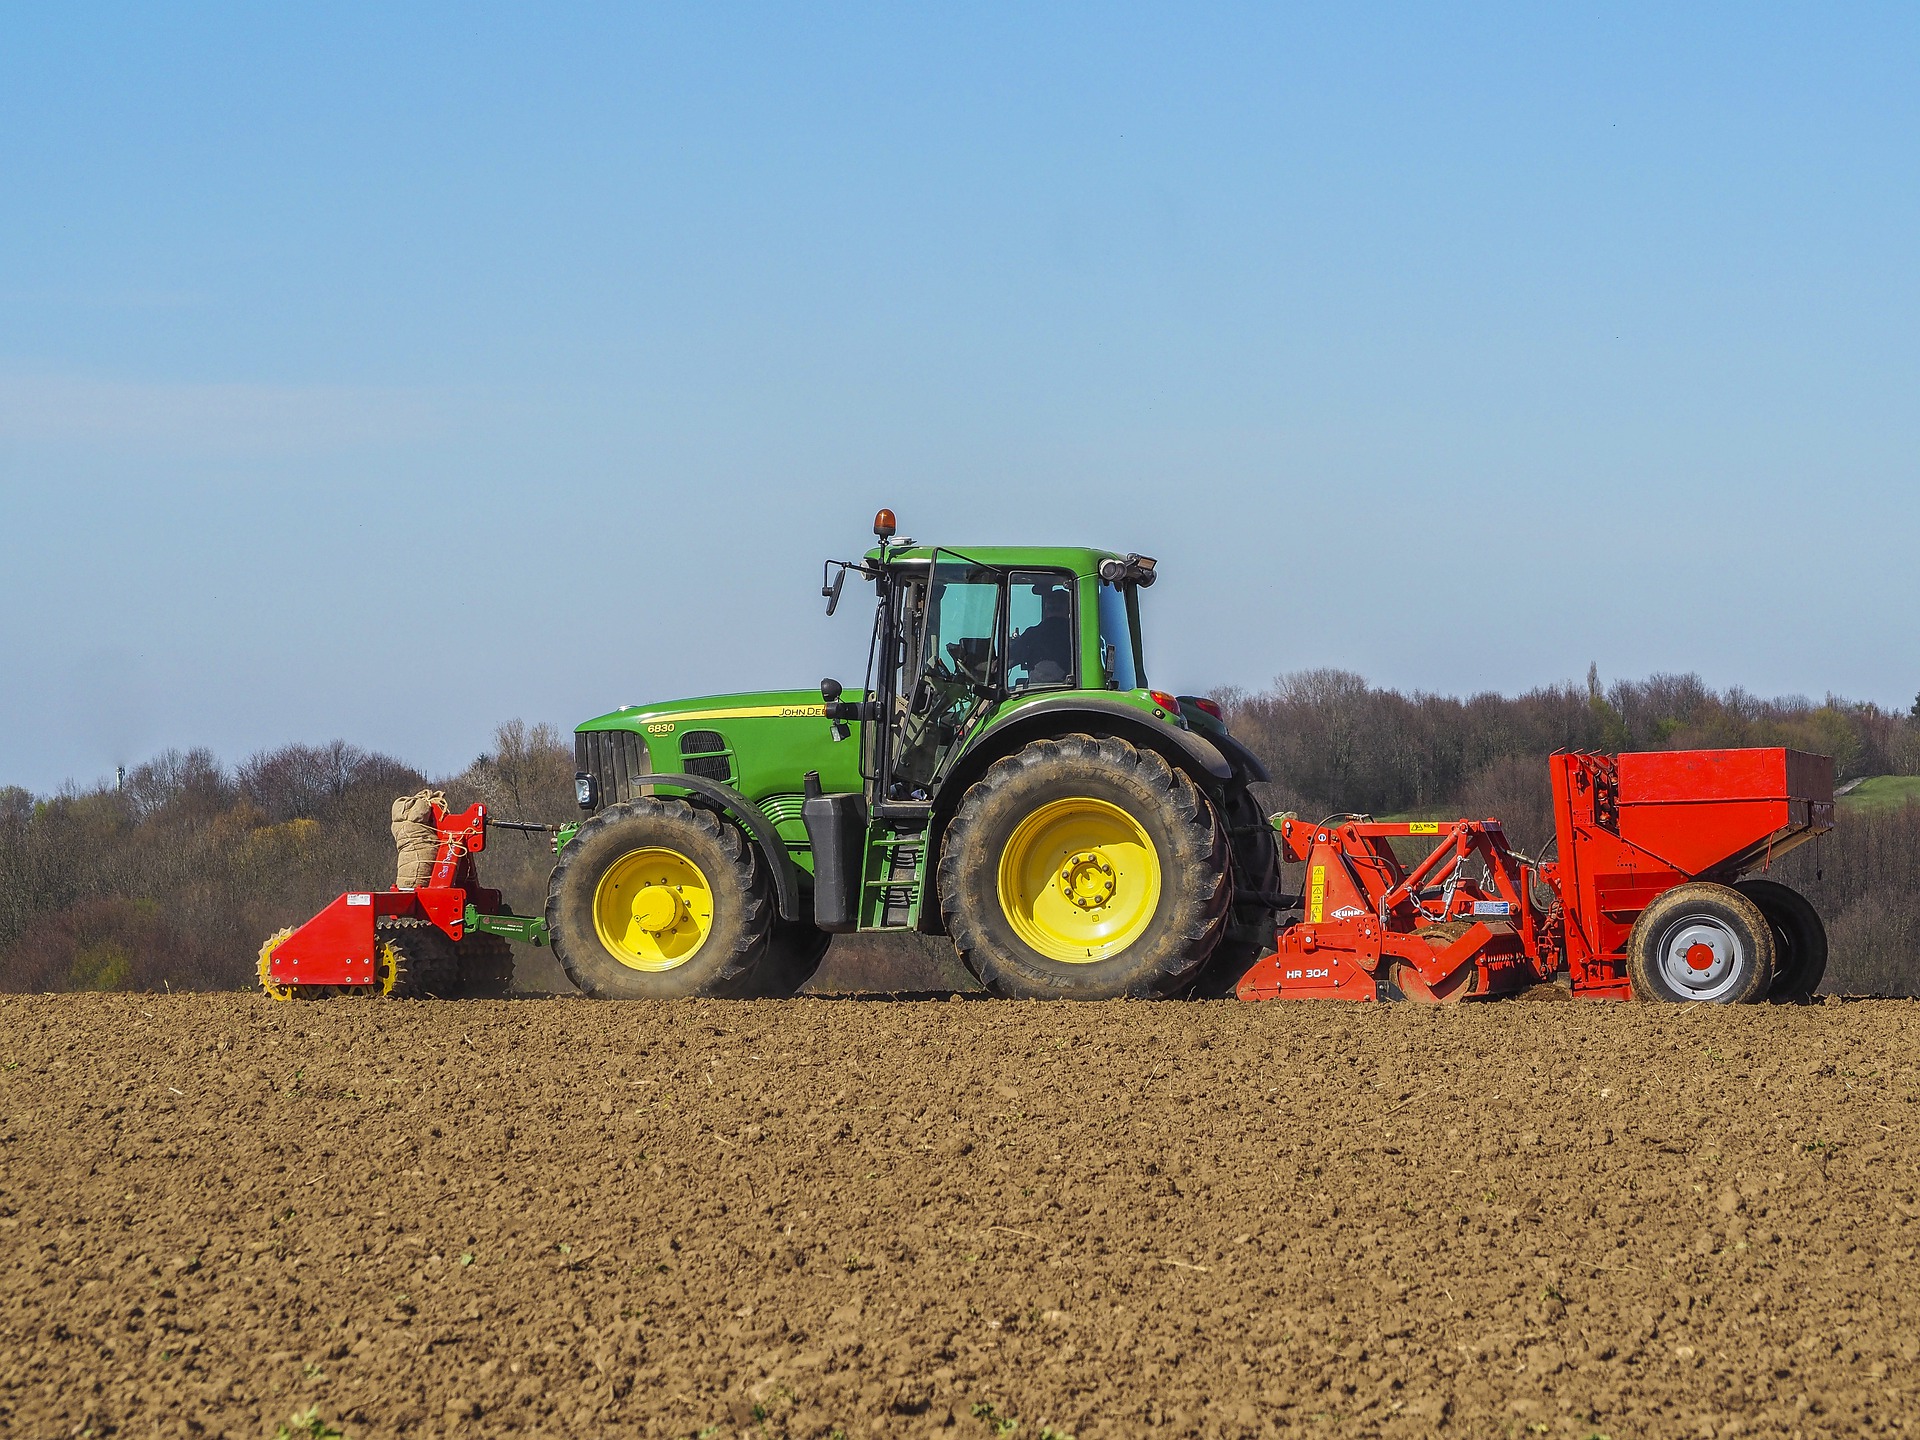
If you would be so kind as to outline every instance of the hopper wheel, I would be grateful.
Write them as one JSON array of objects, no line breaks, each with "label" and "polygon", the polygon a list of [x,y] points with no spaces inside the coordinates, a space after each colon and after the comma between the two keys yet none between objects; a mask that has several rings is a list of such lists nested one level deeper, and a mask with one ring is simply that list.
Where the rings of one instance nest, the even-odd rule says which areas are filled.
[{"label": "hopper wheel", "polygon": [[944,839],[937,870],[942,918],[964,964],[995,994],[1014,997],[1091,999],[1164,996],[1184,989],[1217,946],[1228,924],[1233,891],[1228,835],[1211,804],[1193,782],[1156,753],[1115,738],[1074,734],[1033,742],[996,762],[970,787]]},{"label": "hopper wheel", "polygon": [[1800,999],[1811,996],[1824,976],[1828,959],[1828,941],[1824,924],[1812,903],[1791,887],[1762,877],[1738,880],[1733,888],[1753,902],[1760,910],[1772,930],[1775,954],[1775,971],[1768,997],[1781,1000]]},{"label": "hopper wheel", "polygon": [[1627,954],[1633,991],[1639,999],[1675,1002],[1756,1003],[1766,999],[1774,977],[1775,953],[1772,931],[1763,912],[1751,899],[1731,887],[1695,881],[1664,892],[1642,911],[1628,937]]}]

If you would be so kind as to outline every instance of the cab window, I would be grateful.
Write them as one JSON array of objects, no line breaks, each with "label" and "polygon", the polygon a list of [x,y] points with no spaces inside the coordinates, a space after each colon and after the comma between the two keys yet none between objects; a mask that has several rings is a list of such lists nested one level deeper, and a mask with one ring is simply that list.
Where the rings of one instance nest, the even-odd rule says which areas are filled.
[{"label": "cab window", "polygon": [[1101,661],[1105,674],[1105,685],[1109,690],[1126,691],[1142,688],[1142,682],[1136,661],[1137,654],[1131,609],[1129,590],[1103,581],[1098,589],[1098,611]]},{"label": "cab window", "polygon": [[1059,572],[1013,571],[1008,580],[1008,611],[1007,688],[1011,692],[1073,684],[1078,634],[1074,621],[1074,581],[1070,575]]}]

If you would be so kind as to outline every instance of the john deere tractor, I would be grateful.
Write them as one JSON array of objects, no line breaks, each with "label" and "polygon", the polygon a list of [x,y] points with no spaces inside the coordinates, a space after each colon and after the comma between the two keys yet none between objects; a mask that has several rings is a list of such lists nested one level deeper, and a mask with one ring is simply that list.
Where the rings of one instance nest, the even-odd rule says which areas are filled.
[{"label": "john deere tractor", "polygon": [[584,994],[614,998],[790,993],[813,973],[834,933],[910,930],[950,936],[961,960],[989,991],[1008,997],[1164,996],[1193,986],[1211,961],[1247,960],[1271,942],[1279,881],[1274,838],[1248,788],[1267,777],[1258,760],[1231,737],[1212,702],[1151,689],[1139,638],[1139,597],[1156,579],[1153,559],[1080,548],[922,546],[896,537],[892,513],[876,516],[877,545],[857,561],[828,561],[822,590],[831,616],[849,575],[873,585],[877,596],[865,686],[730,695],[624,707],[577,729],[578,801],[590,817],[562,832],[544,917],[555,953]]}]

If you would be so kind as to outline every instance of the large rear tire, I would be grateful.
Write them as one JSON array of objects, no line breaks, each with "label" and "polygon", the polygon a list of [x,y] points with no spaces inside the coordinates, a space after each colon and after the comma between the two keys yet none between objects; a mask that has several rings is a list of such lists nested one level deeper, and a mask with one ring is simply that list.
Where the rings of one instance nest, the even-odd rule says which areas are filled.
[{"label": "large rear tire", "polygon": [[1232,849],[1234,869],[1234,900],[1228,925],[1193,991],[1197,997],[1220,998],[1233,994],[1240,979],[1258,960],[1275,951],[1283,880],[1276,836],[1261,805],[1246,785],[1237,781],[1229,784],[1224,795],[1223,814]]},{"label": "large rear tire", "polygon": [[1630,933],[1627,950],[1632,989],[1640,999],[1675,1002],[1756,1003],[1767,998],[1774,974],[1773,935],[1765,917],[1755,902],[1728,886],[1697,882],[1681,885],[1659,896],[1641,913]]},{"label": "large rear tire", "polygon": [[1077,734],[1034,742],[995,763],[971,786],[945,835],[937,870],[942,918],[962,961],[990,992],[1007,997],[1092,999],[1165,996],[1185,988],[1212,953],[1226,928],[1233,894],[1227,834],[1203,792],[1163,758],[1118,739]]},{"label": "large rear tire", "polygon": [[1828,960],[1828,939],[1824,924],[1813,904],[1797,891],[1778,882],[1756,877],[1737,881],[1734,888],[1756,904],[1772,929],[1775,952],[1775,970],[1769,996],[1776,999],[1800,999],[1812,995],[1824,976]]},{"label": "large rear tire", "polygon": [[606,808],[586,822],[562,850],[550,880],[546,912],[552,950],[577,989],[594,998],[643,999],[736,995],[747,989],[768,952],[775,914],[766,866],[738,828],[709,811],[678,800],[643,798]]}]

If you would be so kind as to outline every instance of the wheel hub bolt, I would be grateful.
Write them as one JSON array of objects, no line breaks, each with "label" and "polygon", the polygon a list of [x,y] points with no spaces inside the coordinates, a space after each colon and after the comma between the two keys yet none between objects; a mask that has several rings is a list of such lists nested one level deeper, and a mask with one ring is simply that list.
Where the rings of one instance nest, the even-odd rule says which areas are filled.
[{"label": "wheel hub bolt", "polygon": [[1116,886],[1115,872],[1110,862],[1099,851],[1082,851],[1070,856],[1061,869],[1058,880],[1062,894],[1076,907],[1090,911],[1103,907],[1112,899]]}]

